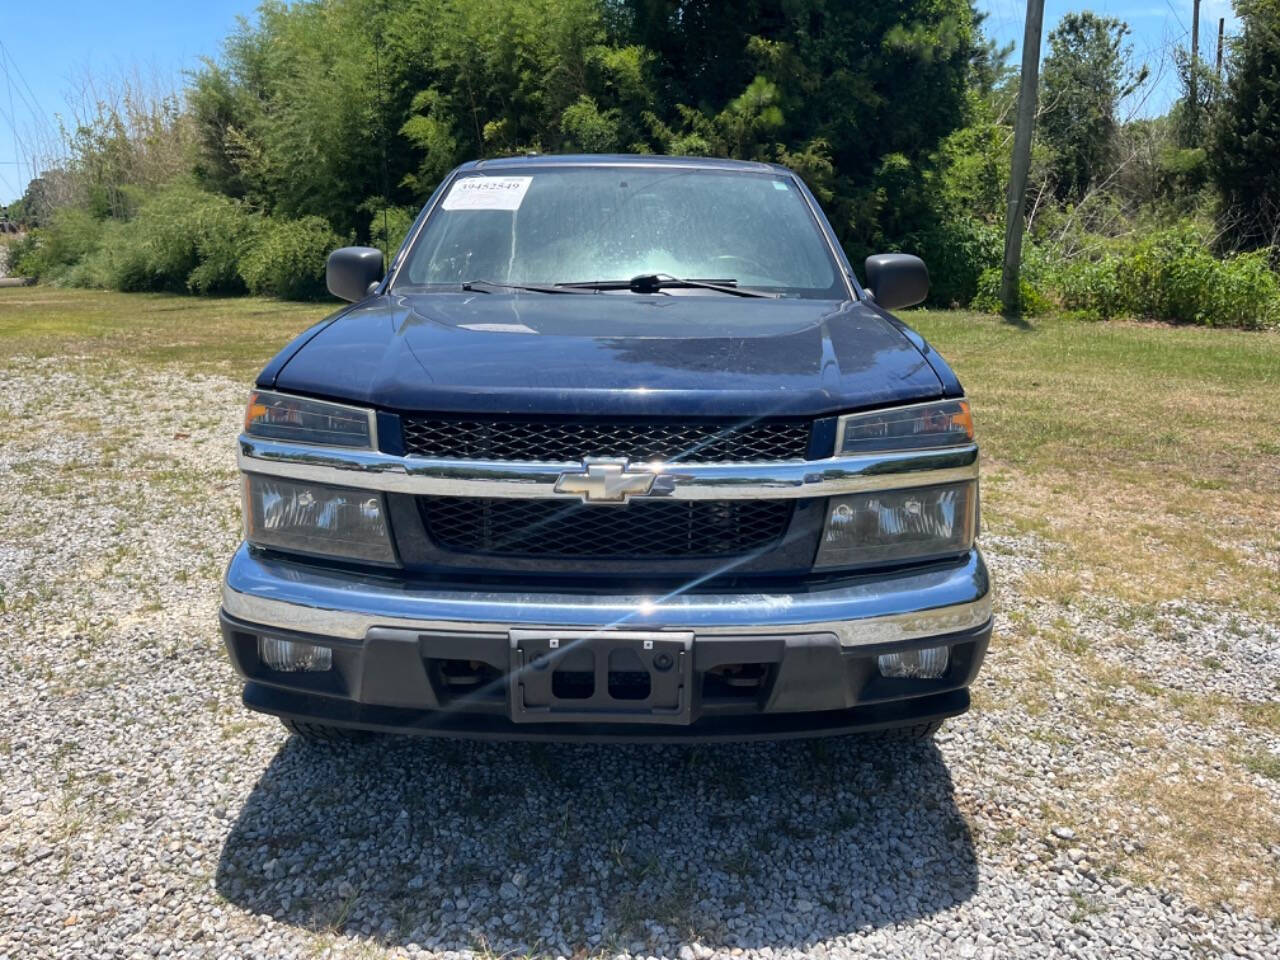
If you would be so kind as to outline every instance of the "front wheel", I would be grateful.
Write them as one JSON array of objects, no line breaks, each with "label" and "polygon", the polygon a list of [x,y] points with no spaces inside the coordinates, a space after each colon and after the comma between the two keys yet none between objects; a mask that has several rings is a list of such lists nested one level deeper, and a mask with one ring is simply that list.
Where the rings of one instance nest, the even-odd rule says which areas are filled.
[{"label": "front wheel", "polygon": [[368,731],[305,721],[282,717],[280,721],[288,732],[308,742],[328,744],[347,744],[364,742],[372,738],[373,734]]}]

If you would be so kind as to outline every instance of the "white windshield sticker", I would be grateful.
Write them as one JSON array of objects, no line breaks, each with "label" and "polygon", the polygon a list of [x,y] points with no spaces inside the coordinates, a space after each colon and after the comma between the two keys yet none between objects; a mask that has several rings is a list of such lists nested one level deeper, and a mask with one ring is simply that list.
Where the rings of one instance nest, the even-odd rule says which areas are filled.
[{"label": "white windshield sticker", "polygon": [[532,180],[532,176],[512,176],[508,177],[466,177],[455,182],[441,204],[444,210],[496,210],[515,211],[519,209]]}]

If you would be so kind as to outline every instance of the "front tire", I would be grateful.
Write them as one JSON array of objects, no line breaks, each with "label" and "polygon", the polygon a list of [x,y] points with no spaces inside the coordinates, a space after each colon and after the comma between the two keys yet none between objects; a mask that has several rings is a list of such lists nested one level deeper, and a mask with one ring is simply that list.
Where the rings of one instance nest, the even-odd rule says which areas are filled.
[{"label": "front tire", "polygon": [[349,744],[365,742],[372,738],[373,734],[367,731],[299,720],[292,718],[280,717],[281,723],[289,733],[307,742],[332,745],[337,744]]}]

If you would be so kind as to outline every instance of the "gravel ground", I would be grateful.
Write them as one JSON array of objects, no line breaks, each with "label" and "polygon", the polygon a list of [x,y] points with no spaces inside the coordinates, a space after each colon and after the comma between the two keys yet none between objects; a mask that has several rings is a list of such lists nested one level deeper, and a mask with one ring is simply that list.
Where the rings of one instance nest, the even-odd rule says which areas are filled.
[{"label": "gravel ground", "polygon": [[[892,747],[853,740],[707,747],[509,745],[389,740],[358,748],[316,748],[288,739],[275,721],[244,712],[215,626],[219,569],[238,538],[237,485],[231,451],[245,389],[236,381],[62,360],[10,360],[0,371],[0,408],[10,429],[0,449],[0,695],[5,707],[0,736],[0,958],[176,956],[239,957],[438,955],[446,959],[531,954],[568,957],[1009,956],[1280,956],[1280,931],[1249,908],[1272,895],[1280,850],[1232,826],[1226,896],[1206,900],[1195,880],[1206,866],[1160,853],[1161,794],[1200,788],[1206,805],[1244,802],[1264,825],[1280,815],[1279,784],[1261,773],[1242,779],[1227,753],[1280,757],[1277,737],[1227,711],[1207,718],[1162,713],[1162,689],[1196,691],[1205,658],[1213,658],[1212,693],[1233,703],[1274,705],[1280,638],[1275,626],[1193,602],[1137,613],[1103,597],[1067,609],[1020,596],[1020,578],[1050,562],[1051,546],[1033,537],[989,537],[988,555],[1002,588],[997,637],[971,713],[947,726],[934,743]],[[1039,627],[1064,632],[1097,655],[1083,656],[1040,642],[1000,642]],[[1142,793],[1135,770],[1156,778],[1157,793]],[[1105,670],[1130,671],[1140,680],[1107,683]]]}]

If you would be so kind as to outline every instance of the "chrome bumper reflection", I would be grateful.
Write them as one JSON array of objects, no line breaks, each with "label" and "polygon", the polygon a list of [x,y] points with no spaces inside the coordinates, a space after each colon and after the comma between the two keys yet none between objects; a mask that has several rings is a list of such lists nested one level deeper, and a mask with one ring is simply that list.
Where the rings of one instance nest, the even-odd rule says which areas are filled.
[{"label": "chrome bumper reflection", "polygon": [[844,646],[860,646],[935,636],[981,627],[991,619],[990,579],[977,549],[956,565],[882,575],[796,593],[699,594],[675,591],[666,595],[615,595],[464,591],[436,589],[393,577],[354,574],[263,557],[243,544],[229,563],[223,586],[223,606],[227,614],[247,622],[333,637],[363,639],[372,627],[406,627],[411,629],[486,632],[514,627],[569,627],[595,629],[693,629],[698,635],[769,636],[798,631],[835,633]]}]

